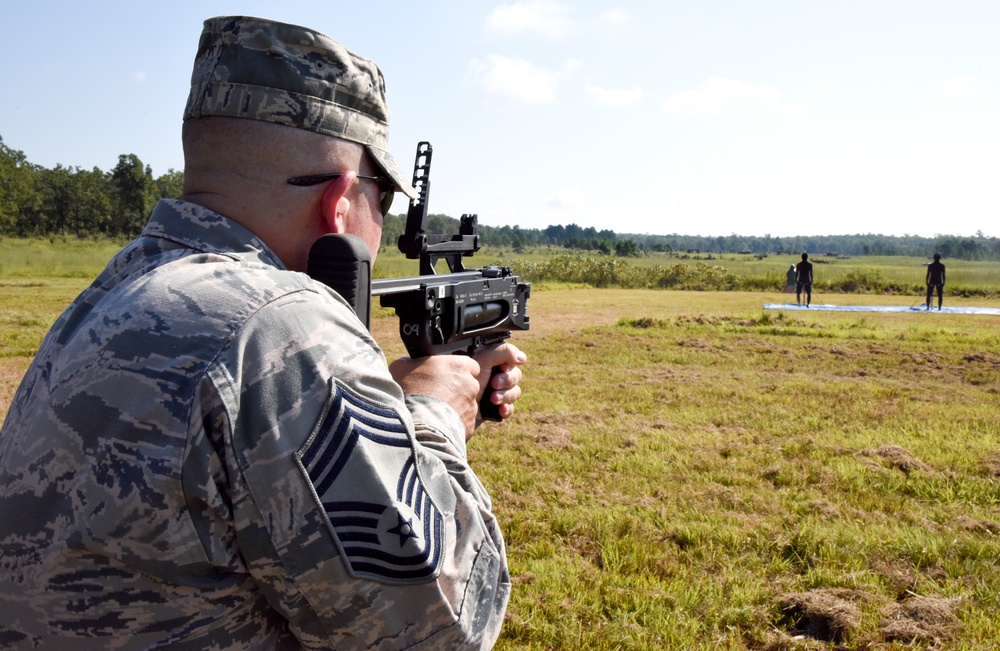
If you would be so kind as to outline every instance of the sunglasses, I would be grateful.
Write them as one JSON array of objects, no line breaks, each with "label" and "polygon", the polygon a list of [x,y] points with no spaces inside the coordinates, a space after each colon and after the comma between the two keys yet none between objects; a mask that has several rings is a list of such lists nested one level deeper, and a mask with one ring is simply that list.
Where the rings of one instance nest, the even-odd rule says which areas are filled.
[{"label": "sunglasses", "polygon": [[[380,210],[383,217],[387,215],[394,200],[395,186],[391,179],[385,176],[371,176],[358,174],[355,178],[360,179],[376,181],[380,188],[379,200]],[[341,173],[334,173],[332,174],[326,174],[295,177],[287,179],[287,183],[292,185],[301,187],[317,185],[337,178],[344,175]]]}]

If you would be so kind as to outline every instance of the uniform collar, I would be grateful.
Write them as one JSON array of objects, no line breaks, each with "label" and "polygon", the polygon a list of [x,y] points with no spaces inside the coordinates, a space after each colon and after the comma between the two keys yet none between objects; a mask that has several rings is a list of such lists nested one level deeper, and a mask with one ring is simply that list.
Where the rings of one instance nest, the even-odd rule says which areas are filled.
[{"label": "uniform collar", "polygon": [[251,261],[255,261],[282,269],[287,269],[276,254],[248,229],[229,218],[199,205],[182,200],[162,199],[155,206],[141,236],[160,238],[176,242],[188,248],[207,253],[214,253]]}]

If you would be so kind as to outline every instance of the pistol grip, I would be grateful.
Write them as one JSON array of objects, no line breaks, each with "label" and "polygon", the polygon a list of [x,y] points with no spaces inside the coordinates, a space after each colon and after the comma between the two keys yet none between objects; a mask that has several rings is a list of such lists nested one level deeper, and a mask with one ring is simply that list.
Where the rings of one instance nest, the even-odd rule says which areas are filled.
[{"label": "pistol grip", "polygon": [[499,412],[499,406],[492,403],[489,399],[490,394],[495,390],[492,386],[492,379],[503,371],[498,365],[492,368],[490,379],[479,403],[480,416],[482,420],[494,422],[503,422]]}]

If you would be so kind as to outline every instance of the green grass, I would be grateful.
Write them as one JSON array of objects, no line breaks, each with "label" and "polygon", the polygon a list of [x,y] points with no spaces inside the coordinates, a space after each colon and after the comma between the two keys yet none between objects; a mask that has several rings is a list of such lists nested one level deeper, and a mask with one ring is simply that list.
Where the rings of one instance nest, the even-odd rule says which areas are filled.
[{"label": "green grass", "polygon": [[[799,260],[799,256],[774,255],[759,259],[749,255],[725,254],[676,255],[656,254],[633,258],[623,258],[560,250],[543,255],[537,250],[503,259],[530,281],[545,286],[569,283],[599,287],[666,289],[773,291],[785,286],[788,267]],[[814,256],[814,291],[842,294],[922,295],[925,291],[925,259],[899,257],[861,257],[846,259]],[[994,297],[1000,295],[1000,263],[948,260],[947,296]],[[488,258],[492,252],[487,249],[482,253]]]},{"label": "green grass", "polygon": [[[569,289],[552,282],[531,297],[532,329],[514,338],[530,357],[515,418],[502,425],[486,425],[470,444],[470,460],[490,492],[507,542],[515,590],[497,649],[988,649],[1000,638],[1000,447],[1000,317],[923,313],[764,312],[760,305],[788,299],[777,293]],[[0,276],[0,415],[47,326],[88,279]],[[402,354],[394,318],[379,312],[372,330],[391,358]],[[911,298],[866,294],[848,298],[858,304],[911,303]],[[948,298],[948,305],[1000,306],[1000,300]]]},{"label": "green grass", "polygon": [[[669,255],[657,254],[622,259],[590,253],[571,252],[561,249],[536,248],[520,253],[485,247],[473,258],[465,260],[469,265],[504,264],[513,266],[518,273],[529,272],[528,280],[547,286],[564,284],[617,286],[625,288],[655,287],[717,290],[734,288],[768,290],[783,286],[787,267],[800,259],[798,255],[771,255],[761,260],[752,255],[726,254]],[[109,240],[80,240],[70,237],[24,239],[0,238],[0,278],[92,278],[120,247],[120,243]],[[873,256],[839,259],[817,255],[810,258],[815,262],[816,290],[831,293],[867,293],[919,295],[924,292],[925,259],[896,256]],[[946,260],[948,267],[948,294],[956,296],[1000,296],[1000,263]],[[407,259],[392,247],[382,247],[373,275],[378,278],[417,275],[417,261]],[[547,265],[557,256],[567,258],[554,277]],[[663,273],[676,265],[692,268],[691,274]],[[548,272],[532,279],[529,273],[535,269]],[[446,270],[442,262],[439,271]]]},{"label": "green grass", "polygon": [[[816,274],[844,275],[848,272],[862,270],[877,270],[893,281],[923,283],[926,265],[930,258],[903,256],[855,256],[841,259],[820,254],[809,255]],[[661,253],[633,259],[637,264],[655,264],[668,265],[678,260],[693,263],[699,261],[720,265],[739,275],[761,275],[771,271],[786,272],[789,266],[800,262],[800,254],[771,254],[764,258],[743,254],[670,254]],[[952,269],[962,275],[969,274],[969,282],[980,281],[991,284],[1000,284],[1000,263],[992,261],[970,261],[954,259],[944,259],[950,276]]]},{"label": "green grass", "polygon": [[[762,295],[603,291],[541,292],[534,320],[558,319],[565,325],[521,338],[531,357],[518,417],[472,443],[474,461],[492,493],[507,536],[516,589],[500,648],[576,649],[919,648],[943,648],[990,648],[996,638],[1000,547],[1000,426],[996,419],[1000,369],[998,317],[931,320],[922,315],[761,314]],[[858,617],[837,619],[852,608]]]},{"label": "green grass", "polygon": [[[925,291],[926,264],[930,259],[901,256],[862,256],[845,259],[817,255],[809,257],[814,263],[814,275],[817,286],[830,288],[845,285],[851,277],[871,279],[876,286],[885,287],[893,293],[921,293]],[[969,294],[986,289],[994,295],[1000,292],[1000,263],[994,262],[946,259],[948,288],[953,291],[961,291]],[[727,254],[714,262],[739,275],[763,275],[776,268],[782,275],[793,264],[801,260],[799,255],[772,255],[759,261],[752,256]]]},{"label": "green grass", "polygon": [[123,244],[110,240],[81,240],[70,237],[53,237],[51,238],[0,238],[0,279],[25,278],[63,278],[92,279],[106,264]]}]

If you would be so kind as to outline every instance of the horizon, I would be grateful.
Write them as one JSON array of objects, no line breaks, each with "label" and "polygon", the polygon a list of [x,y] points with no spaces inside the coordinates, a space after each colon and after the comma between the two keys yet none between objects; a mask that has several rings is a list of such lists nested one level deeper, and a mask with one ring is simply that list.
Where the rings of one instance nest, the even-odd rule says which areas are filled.
[{"label": "horizon", "polygon": [[[1000,195],[995,188],[1000,169],[1000,46],[991,29],[1000,19],[1000,3],[964,0],[944,4],[927,0],[846,0],[835,5],[820,2],[707,0],[696,5],[668,3],[525,0],[479,4],[450,0],[399,6],[328,6],[291,0],[278,7],[260,0],[240,2],[241,12],[315,28],[378,64],[386,77],[391,112],[390,149],[402,169],[411,168],[415,143],[428,140],[435,147],[433,213],[478,213],[482,225],[539,228],[562,223],[635,234],[670,232],[691,236],[810,237],[868,232],[903,237],[998,235]],[[228,13],[235,3],[182,1],[164,7],[104,0],[86,4],[53,0],[6,6],[0,14],[9,26],[8,52],[0,63],[6,98],[0,105],[0,132],[5,144],[43,167],[113,168],[119,155],[134,153],[158,175],[183,168],[179,121],[203,19]],[[405,198],[398,196],[393,213],[406,212]]]},{"label": "horizon", "polygon": [[[609,230],[617,236],[656,237],[668,238],[673,237],[700,238],[727,238],[731,237],[757,239],[840,238],[860,237],[905,239],[906,238],[931,239],[953,238],[962,239],[979,239],[996,240],[998,236],[989,235],[980,231],[971,235],[965,235],[950,233],[938,233],[929,236],[907,233],[897,235],[871,232],[866,232],[831,234],[791,235],[773,235],[769,234],[755,235],[736,233],[731,233],[723,235],[717,234],[648,233],[622,232],[594,227],[587,227],[572,223],[567,224],[551,224],[541,227],[526,227],[515,224],[504,224],[512,228],[519,228],[523,230],[532,230],[543,231],[548,228],[559,227],[577,226],[583,229],[595,228],[598,233],[604,230]],[[407,215],[406,211],[393,213],[388,214],[405,220]],[[437,212],[433,212],[428,215],[442,215],[457,222],[460,218]],[[486,226],[492,228],[504,228],[480,222],[478,226]]]}]

